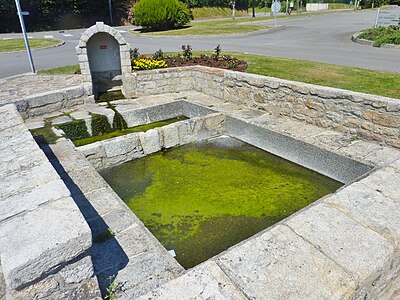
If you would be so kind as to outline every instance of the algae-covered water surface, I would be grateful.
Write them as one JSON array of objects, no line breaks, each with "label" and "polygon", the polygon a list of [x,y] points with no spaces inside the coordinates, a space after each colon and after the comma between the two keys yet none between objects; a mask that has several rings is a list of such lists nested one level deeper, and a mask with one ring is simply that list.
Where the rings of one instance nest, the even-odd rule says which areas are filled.
[{"label": "algae-covered water surface", "polygon": [[104,178],[166,248],[175,250],[177,259],[183,267],[190,268],[283,219],[325,195],[334,191],[343,184],[329,178],[239,141],[229,138],[222,138],[204,143],[187,145],[164,151],[105,170],[101,172]]}]

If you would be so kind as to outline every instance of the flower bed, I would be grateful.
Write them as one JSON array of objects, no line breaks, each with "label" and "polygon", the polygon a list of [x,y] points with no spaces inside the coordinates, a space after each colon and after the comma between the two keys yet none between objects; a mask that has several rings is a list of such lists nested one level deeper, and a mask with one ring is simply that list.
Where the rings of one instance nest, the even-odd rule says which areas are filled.
[{"label": "flower bed", "polygon": [[132,70],[146,70],[162,68],[199,65],[232,70],[244,72],[247,68],[247,62],[244,61],[229,55],[221,55],[221,49],[219,44],[214,50],[214,54],[210,55],[206,54],[202,54],[198,56],[193,56],[191,45],[182,45],[182,54],[174,55],[165,55],[160,48],[154,55],[147,57],[140,54],[137,47],[131,51]]}]

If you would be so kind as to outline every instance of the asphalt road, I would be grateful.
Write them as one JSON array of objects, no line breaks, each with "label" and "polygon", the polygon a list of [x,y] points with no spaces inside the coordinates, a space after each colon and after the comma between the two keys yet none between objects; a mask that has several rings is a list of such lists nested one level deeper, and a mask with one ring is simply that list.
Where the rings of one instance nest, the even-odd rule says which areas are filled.
[{"label": "asphalt road", "polygon": [[[274,32],[245,36],[227,37],[153,37],[135,36],[128,33],[126,28],[118,28],[132,48],[138,47],[141,53],[153,53],[160,48],[164,51],[180,51],[181,44],[190,44],[194,50],[213,50],[217,44],[221,45],[223,51],[232,51],[307,60],[386,71],[400,72],[400,49],[394,49],[376,48],[369,46],[357,44],[351,41],[351,35],[365,28],[372,27],[377,11],[359,11],[357,12],[345,12],[278,19],[278,25],[286,25],[285,29]],[[65,41],[64,45],[59,47],[33,51],[34,62],[37,70],[73,64],[77,64],[77,57],[74,49],[77,44],[81,34],[85,30],[71,30],[63,32],[45,32],[28,34],[28,36],[39,37],[51,36]],[[17,53],[0,53],[0,78],[23,73],[30,72],[26,51]],[[1,34],[0,39],[19,36],[15,34]],[[272,19],[264,22],[272,24]]]}]

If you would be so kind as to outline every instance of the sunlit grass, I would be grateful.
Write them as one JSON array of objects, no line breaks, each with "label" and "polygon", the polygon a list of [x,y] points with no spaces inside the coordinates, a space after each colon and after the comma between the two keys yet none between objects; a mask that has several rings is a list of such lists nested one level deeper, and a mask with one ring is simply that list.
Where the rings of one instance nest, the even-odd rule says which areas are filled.
[{"label": "sunlit grass", "polygon": [[[18,38],[16,39],[12,39],[0,40],[0,52],[8,52],[26,50],[24,40],[23,38]],[[29,40],[29,44],[31,49],[47,47],[53,46],[57,45],[61,43],[61,41],[56,39],[55,39],[33,38]]]}]

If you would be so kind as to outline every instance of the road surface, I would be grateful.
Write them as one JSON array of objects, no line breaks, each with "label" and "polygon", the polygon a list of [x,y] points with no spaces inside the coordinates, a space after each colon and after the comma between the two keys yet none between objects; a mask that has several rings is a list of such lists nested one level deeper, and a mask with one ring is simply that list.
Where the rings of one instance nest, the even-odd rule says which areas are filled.
[{"label": "road surface", "polygon": [[[126,28],[118,28],[132,48],[138,47],[141,53],[153,53],[161,48],[164,52],[169,51],[181,51],[181,44],[190,44],[194,50],[213,50],[217,44],[221,45],[223,51],[230,51],[308,60],[333,64],[396,72],[400,72],[400,49],[394,49],[376,48],[369,46],[357,44],[351,41],[351,35],[374,24],[376,12],[369,10],[354,12],[338,12],[330,14],[311,15],[299,17],[293,16],[289,18],[278,19],[278,25],[286,25],[285,29],[274,32],[245,36],[217,37],[161,37],[135,36],[128,33]],[[66,45],[54,48],[33,51],[34,62],[38,70],[74,64],[78,63],[74,48],[78,43],[80,36],[84,30],[71,30],[63,32],[51,32],[31,33],[27,36],[38,37],[52,37],[64,40]],[[23,73],[30,72],[26,51],[17,53],[0,53],[0,78]],[[17,34],[1,34],[0,39],[21,36]],[[273,20],[263,21],[271,25]]]}]

